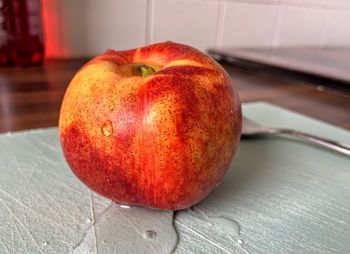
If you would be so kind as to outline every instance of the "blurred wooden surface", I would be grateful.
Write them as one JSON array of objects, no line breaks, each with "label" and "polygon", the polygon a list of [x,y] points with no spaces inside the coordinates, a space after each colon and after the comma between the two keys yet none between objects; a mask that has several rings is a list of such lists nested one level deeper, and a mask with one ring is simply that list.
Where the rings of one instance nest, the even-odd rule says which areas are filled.
[{"label": "blurred wooden surface", "polygon": [[[43,67],[19,68],[0,68],[0,132],[14,131],[19,130],[57,126],[60,104],[67,86],[74,74],[87,60],[77,59],[75,60],[48,60]],[[300,81],[293,81],[255,73],[239,69],[231,65],[223,64],[232,77],[241,97],[242,102],[257,101],[267,101],[275,104],[333,124],[350,130],[350,96],[342,93],[329,90],[324,90]]]}]

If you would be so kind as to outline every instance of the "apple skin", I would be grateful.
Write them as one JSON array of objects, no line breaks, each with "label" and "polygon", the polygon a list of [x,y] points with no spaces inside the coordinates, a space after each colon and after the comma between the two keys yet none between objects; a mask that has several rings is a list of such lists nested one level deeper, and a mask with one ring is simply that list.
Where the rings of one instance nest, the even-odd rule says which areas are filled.
[{"label": "apple skin", "polygon": [[[207,196],[220,182],[229,166],[240,140],[242,119],[240,100],[230,78],[224,69],[212,59],[196,49],[186,45],[170,42],[164,42],[141,48],[123,51],[109,50],[91,60],[78,71],[67,89],[62,103],[59,120],[59,135],[64,156],[75,175],[92,190],[118,203],[165,210],[177,210],[189,207],[197,203]],[[145,78],[137,74],[137,64],[146,64],[158,70]]]}]

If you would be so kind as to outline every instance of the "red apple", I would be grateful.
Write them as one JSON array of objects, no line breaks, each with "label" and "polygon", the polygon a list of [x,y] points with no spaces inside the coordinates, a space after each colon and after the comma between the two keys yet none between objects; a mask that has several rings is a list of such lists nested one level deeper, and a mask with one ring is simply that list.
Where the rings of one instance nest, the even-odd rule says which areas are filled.
[{"label": "red apple", "polygon": [[241,107],[239,97],[228,75],[220,65],[203,53],[191,47],[171,42],[164,42],[141,48],[124,51],[109,50],[105,53],[94,58],[79,70],[69,85],[62,103],[59,122],[60,139],[65,158],[73,171],[79,179],[94,191],[121,204],[135,205],[159,209],[177,210],[192,206],[208,195],[213,188],[219,184],[228,168],[231,160],[240,140],[241,126]]}]

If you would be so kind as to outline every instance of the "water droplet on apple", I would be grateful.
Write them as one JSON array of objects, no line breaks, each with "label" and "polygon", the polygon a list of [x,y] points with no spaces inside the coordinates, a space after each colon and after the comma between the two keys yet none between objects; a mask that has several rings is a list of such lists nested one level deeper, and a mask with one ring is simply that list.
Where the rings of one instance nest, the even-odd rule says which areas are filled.
[{"label": "water droplet on apple", "polygon": [[143,235],[143,238],[148,239],[152,239],[156,237],[156,232],[152,230],[146,230]]},{"label": "water droplet on apple", "polygon": [[102,132],[104,136],[108,137],[112,134],[113,130],[112,122],[109,120],[107,120],[102,126]]},{"label": "water droplet on apple", "polygon": [[121,208],[126,209],[130,208],[130,206],[126,205],[120,205]]}]

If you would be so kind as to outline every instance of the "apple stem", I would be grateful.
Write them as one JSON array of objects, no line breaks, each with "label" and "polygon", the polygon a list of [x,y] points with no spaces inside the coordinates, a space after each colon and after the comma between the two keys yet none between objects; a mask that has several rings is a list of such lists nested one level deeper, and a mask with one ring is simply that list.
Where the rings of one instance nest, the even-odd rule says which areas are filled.
[{"label": "apple stem", "polygon": [[156,71],[150,66],[148,65],[141,65],[140,68],[141,75],[142,77],[146,77],[150,75]]}]

